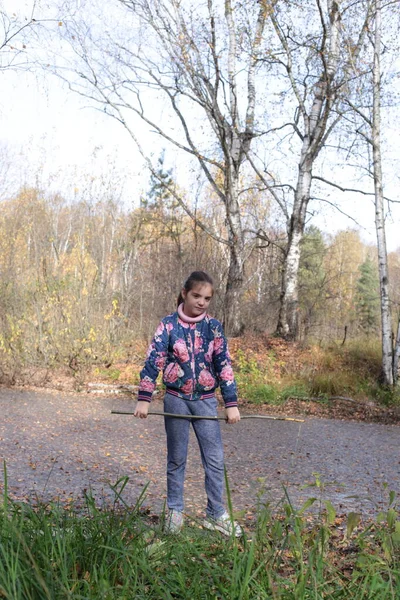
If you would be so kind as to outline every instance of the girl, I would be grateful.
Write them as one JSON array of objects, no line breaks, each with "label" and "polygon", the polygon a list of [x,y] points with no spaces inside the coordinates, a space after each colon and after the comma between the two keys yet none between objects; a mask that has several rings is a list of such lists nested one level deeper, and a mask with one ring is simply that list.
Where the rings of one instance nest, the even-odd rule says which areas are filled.
[{"label": "girl", "polygon": [[[163,370],[163,382],[166,387],[164,402],[164,412],[197,416],[217,416],[216,388],[220,386],[225,405],[227,422],[232,425],[241,419],[237,404],[237,391],[226,341],[221,323],[206,313],[214,291],[212,278],[203,271],[195,271],[189,276],[178,298],[178,311],[165,317],[159,325],[149,349],[145,366],[141,372],[137,406],[134,415],[140,418],[146,418],[159,371]],[[204,526],[221,532],[226,535],[241,536],[241,528],[232,521],[223,504],[224,465],[222,440],[218,421],[165,417],[165,426],[167,438],[167,492],[168,516],[165,531],[178,534],[183,524],[183,499],[184,477],[188,450],[189,430],[191,421],[198,441],[205,474],[205,487],[208,499]]]}]

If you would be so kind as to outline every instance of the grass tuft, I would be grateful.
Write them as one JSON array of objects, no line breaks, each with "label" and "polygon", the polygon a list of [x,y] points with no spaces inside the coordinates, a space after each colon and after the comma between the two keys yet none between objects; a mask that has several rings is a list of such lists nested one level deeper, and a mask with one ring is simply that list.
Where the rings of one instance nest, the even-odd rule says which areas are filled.
[{"label": "grass tuft", "polygon": [[[149,522],[141,508],[141,498],[133,508],[99,510],[89,496],[83,513],[52,503],[35,507],[3,498],[0,510],[0,597],[11,600],[106,599],[170,599],[211,600],[232,598],[236,600],[269,599],[392,600],[400,597],[400,524],[396,495],[390,491],[388,509],[379,515],[376,522],[363,525],[355,513],[349,513],[347,525],[338,529],[335,509],[329,501],[316,497],[310,498],[299,508],[294,507],[287,494],[281,508],[272,510],[268,503],[260,506],[255,526],[243,539],[223,538],[218,534],[201,529],[194,520],[179,536],[167,536],[162,533],[161,522]],[[121,479],[115,486],[120,501],[125,479]],[[314,489],[319,493],[323,486],[317,477]],[[228,505],[232,514],[228,482]]]}]

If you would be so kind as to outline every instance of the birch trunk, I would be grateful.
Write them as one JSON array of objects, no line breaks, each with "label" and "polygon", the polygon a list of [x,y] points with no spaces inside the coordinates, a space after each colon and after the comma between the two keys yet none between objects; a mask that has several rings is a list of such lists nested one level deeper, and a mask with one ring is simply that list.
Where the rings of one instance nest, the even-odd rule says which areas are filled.
[{"label": "birch trunk", "polygon": [[241,317],[241,302],[243,290],[244,275],[243,272],[243,261],[241,256],[236,253],[234,248],[231,246],[230,255],[230,260],[225,294],[224,303],[224,330],[232,337],[239,337],[243,332],[245,327]]},{"label": "birch trunk", "polygon": [[277,330],[278,334],[286,339],[297,339],[299,331],[298,314],[299,305],[298,290],[298,278],[300,255],[300,245],[304,234],[305,218],[305,213],[310,195],[312,172],[312,161],[309,161],[306,165],[301,168],[299,173],[295,195],[295,201],[289,226],[287,250],[282,273],[282,279],[280,301],[280,307]]},{"label": "birch trunk", "polygon": [[373,167],[375,199],[375,220],[377,239],[380,288],[382,335],[382,383],[389,386],[393,385],[393,356],[391,315],[389,297],[389,275],[388,270],[383,197],[382,159],[381,152],[381,106],[380,102],[381,82],[380,54],[381,50],[381,0],[375,0],[375,19],[373,78],[373,105],[372,128]]},{"label": "birch trunk", "polygon": [[399,371],[400,353],[400,318],[398,322],[398,323],[396,340],[393,359],[393,383],[398,386],[400,383]]},{"label": "birch trunk", "polygon": [[300,253],[300,246],[304,232],[306,211],[310,198],[313,166],[333,127],[328,125],[335,99],[334,81],[338,70],[340,35],[340,23],[341,17],[339,11],[340,2],[328,1],[329,25],[321,18],[323,32],[321,46],[319,52],[322,63],[319,79],[315,85],[313,91],[311,109],[307,107],[295,76],[288,41],[274,16],[272,19],[275,29],[287,56],[286,70],[295,96],[298,102],[299,111],[303,122],[303,129],[301,151],[299,163],[299,172],[294,195],[294,202],[291,217],[288,223],[288,240],[282,274],[279,317],[278,318],[277,333],[287,339],[297,339],[299,332],[299,314],[298,282]]},{"label": "birch trunk", "polygon": [[230,246],[229,247],[229,264],[227,280],[224,301],[224,327],[225,331],[229,336],[236,337],[240,336],[244,330],[244,324],[241,317],[241,302],[243,290],[244,278],[245,250],[240,214],[239,195],[239,181],[238,174],[232,164],[229,179],[226,186],[227,207],[226,212],[227,216]]}]

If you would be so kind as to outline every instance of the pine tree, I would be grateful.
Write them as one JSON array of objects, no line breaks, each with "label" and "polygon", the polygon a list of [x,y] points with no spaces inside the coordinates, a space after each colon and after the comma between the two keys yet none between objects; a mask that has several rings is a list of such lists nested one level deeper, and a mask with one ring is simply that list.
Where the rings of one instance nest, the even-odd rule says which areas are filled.
[{"label": "pine tree", "polygon": [[156,209],[177,208],[177,204],[168,188],[174,188],[174,182],[171,169],[165,170],[164,164],[165,158],[165,152],[163,151],[158,160],[157,177],[155,174],[151,174],[150,181],[150,188],[147,194],[147,198],[145,202],[146,207]]},{"label": "pine tree", "polygon": [[[177,186],[173,176],[172,169],[166,169],[164,164],[165,154],[163,150],[158,160],[158,164],[156,172],[151,174],[149,190],[142,202],[142,207],[144,208],[145,220],[153,225],[160,239],[169,240],[173,242],[175,249],[175,259],[176,257],[178,270],[182,276],[184,253],[184,247],[183,240],[186,230],[184,214],[172,192],[171,191]],[[184,195],[183,190],[180,195]]]},{"label": "pine tree", "polygon": [[379,289],[379,280],[376,266],[368,255],[364,262],[359,266],[360,276],[357,282],[356,291],[356,310],[359,328],[366,334],[376,333],[379,328],[379,308],[380,304]]}]

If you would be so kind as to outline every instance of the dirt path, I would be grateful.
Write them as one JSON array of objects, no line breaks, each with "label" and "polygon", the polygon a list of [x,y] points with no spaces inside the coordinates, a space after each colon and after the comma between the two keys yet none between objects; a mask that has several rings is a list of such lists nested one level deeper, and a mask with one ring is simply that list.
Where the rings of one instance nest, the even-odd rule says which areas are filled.
[{"label": "dirt path", "polygon": [[[63,502],[82,499],[84,490],[91,490],[98,503],[114,498],[110,486],[123,476],[130,477],[122,495],[129,505],[134,505],[145,484],[149,482],[145,504],[151,511],[159,511],[165,501],[165,439],[163,418],[153,416],[142,422],[131,417],[111,415],[109,410],[129,407],[127,400],[58,393],[34,392],[0,389],[0,459],[6,461],[10,496],[21,499],[59,499]],[[339,513],[355,510],[368,516],[386,507],[389,489],[400,492],[400,477],[399,426],[308,418],[301,424],[281,421],[247,420],[235,426],[222,425],[226,461],[235,509],[252,514],[258,497],[277,503],[283,496],[282,485],[286,485],[292,501],[296,504],[309,497],[317,495],[315,488],[301,489],[314,481],[313,473],[318,472],[326,485],[322,497],[331,500]],[[191,439],[187,473],[186,496],[187,511],[193,514],[202,512],[204,506],[203,475],[194,435]],[[0,494],[4,489],[4,478],[0,477]]]}]

